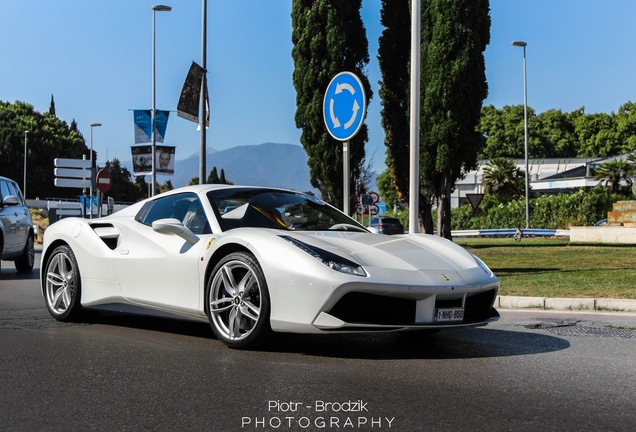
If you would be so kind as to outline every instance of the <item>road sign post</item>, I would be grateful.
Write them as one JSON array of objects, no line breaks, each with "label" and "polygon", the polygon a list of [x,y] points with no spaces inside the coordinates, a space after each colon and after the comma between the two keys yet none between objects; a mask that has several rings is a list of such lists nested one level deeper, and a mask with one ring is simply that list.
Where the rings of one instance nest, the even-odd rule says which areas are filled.
[{"label": "road sign post", "polygon": [[343,211],[349,215],[350,188],[349,183],[349,140],[356,135],[363,123],[366,112],[366,95],[361,81],[356,75],[350,72],[341,72],[332,79],[327,88],[323,101],[323,117],[329,134],[335,139],[343,143]]},{"label": "road sign post", "polygon": [[96,181],[98,192],[98,217],[102,217],[103,194],[109,191],[112,185],[112,176],[109,170],[104,169],[100,169],[96,176]]},{"label": "road sign post", "polygon": [[66,187],[86,189],[92,186],[93,171],[92,170],[92,161],[84,159],[76,159],[54,158],[54,176],[55,174],[54,185],[57,187]]},{"label": "road sign post", "polygon": [[86,188],[91,186],[92,180],[91,160],[55,158],[54,161],[54,174],[56,177],[54,180],[54,186],[61,187]]}]

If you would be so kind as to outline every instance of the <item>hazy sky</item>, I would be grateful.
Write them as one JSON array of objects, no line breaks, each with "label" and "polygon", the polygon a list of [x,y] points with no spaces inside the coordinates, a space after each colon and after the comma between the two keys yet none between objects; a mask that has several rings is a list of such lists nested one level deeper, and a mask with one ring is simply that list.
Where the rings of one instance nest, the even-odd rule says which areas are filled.
[{"label": "hazy sky", "polygon": [[[53,94],[58,117],[70,124],[74,118],[88,141],[91,123],[99,122],[104,126],[94,129],[93,142],[100,165],[107,159],[130,160],[130,146],[134,144],[132,109],[151,109],[151,71],[152,7],[158,0],[118,0],[100,1],[74,0],[0,0],[0,100],[12,102],[19,100],[32,104],[37,111],[47,112]],[[491,0],[491,42],[485,54],[490,97],[484,102],[499,107],[523,103],[523,49],[510,46],[513,40],[527,41],[528,104],[538,112],[554,108],[569,112],[584,106],[587,113],[617,111],[622,104],[636,99],[633,73],[636,55],[630,31],[636,18],[636,0]],[[208,74],[211,105],[211,125],[208,131],[208,147],[220,150],[235,146],[270,142],[299,144],[300,131],[294,125],[295,95],[292,79],[291,0],[208,0]],[[182,159],[199,152],[199,136],[195,124],[176,116],[176,107],[183,82],[192,61],[201,62],[201,0],[161,0],[173,8],[171,12],[156,12],[156,69],[157,109],[172,110],[164,144],[177,146],[176,159]],[[379,23],[381,0],[363,0],[363,18],[367,31],[371,60],[367,71],[374,91],[367,118],[370,135],[367,151],[378,171],[384,169],[384,136],[380,124],[378,88],[377,41],[382,29]]]}]

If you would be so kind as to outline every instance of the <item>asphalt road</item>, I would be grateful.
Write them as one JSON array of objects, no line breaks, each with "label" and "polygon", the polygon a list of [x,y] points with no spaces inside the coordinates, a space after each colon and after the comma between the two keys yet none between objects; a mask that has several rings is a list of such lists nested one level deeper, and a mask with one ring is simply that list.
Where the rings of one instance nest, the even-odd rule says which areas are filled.
[{"label": "asphalt road", "polygon": [[395,334],[318,336],[285,335],[278,338],[266,351],[233,351],[214,339],[208,325],[153,318],[96,314],[77,324],[58,323],[48,315],[38,288],[37,271],[23,277],[17,274],[10,263],[2,262],[0,281],[0,431],[140,431],[388,431],[636,431],[636,314],[581,314],[569,312],[502,311],[502,320],[485,328],[444,332],[428,338],[412,339]]}]

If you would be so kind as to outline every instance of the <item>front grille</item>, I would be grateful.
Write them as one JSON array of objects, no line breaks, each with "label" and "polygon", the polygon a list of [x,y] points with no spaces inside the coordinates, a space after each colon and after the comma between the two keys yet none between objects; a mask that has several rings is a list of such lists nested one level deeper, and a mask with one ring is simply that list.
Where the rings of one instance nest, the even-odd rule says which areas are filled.
[{"label": "front grille", "polygon": [[466,297],[465,308],[464,322],[470,323],[471,322],[478,322],[486,320],[492,316],[491,310],[495,300],[496,294],[496,289],[487,291]]},{"label": "front grille", "polygon": [[329,312],[331,315],[349,323],[391,325],[406,325],[414,323],[416,306],[415,301],[411,300],[377,295],[365,293],[352,292],[345,294]]},{"label": "front grille", "polygon": [[[412,300],[358,292],[351,292],[344,295],[327,313],[347,323],[387,325],[399,326],[416,324],[416,301]],[[463,323],[473,323],[482,322],[493,317],[494,312],[492,308],[496,295],[495,289],[484,292],[467,296],[464,305],[465,311]],[[452,299],[436,299],[435,308],[453,308],[462,306],[462,297]]]}]

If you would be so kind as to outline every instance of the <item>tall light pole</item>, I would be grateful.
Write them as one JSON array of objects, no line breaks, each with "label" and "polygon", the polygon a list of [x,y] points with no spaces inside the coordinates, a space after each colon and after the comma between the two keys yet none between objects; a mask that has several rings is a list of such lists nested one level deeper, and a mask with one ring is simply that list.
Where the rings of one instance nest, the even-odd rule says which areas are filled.
[{"label": "tall light pole", "polygon": [[90,123],[90,153],[89,157],[91,168],[91,185],[89,191],[89,218],[93,219],[92,218],[92,206],[93,188],[92,184],[94,179],[92,174],[93,170],[93,128],[101,126],[103,125],[100,123]]},{"label": "tall light pole", "polygon": [[161,12],[165,11],[166,12],[171,11],[172,7],[164,5],[155,5],[151,7],[153,11],[152,36],[152,104],[151,117],[152,133],[151,166],[151,196],[156,195],[156,123],[155,125],[156,117],[156,99],[155,76],[156,67],[155,66],[155,43],[156,13],[157,11]]},{"label": "tall light pole", "polygon": [[25,129],[24,136],[24,167],[23,188],[23,195],[25,200],[26,198],[26,189],[27,157],[27,143],[28,141],[27,136],[30,131],[26,130]]},{"label": "tall light pole", "polygon": [[527,100],[527,85],[526,62],[526,49],[527,43],[523,41],[513,41],[511,45],[523,48],[523,62],[524,94],[524,141],[525,163],[525,224],[526,222],[525,228],[529,229],[529,179],[528,156],[528,123]]},{"label": "tall light pole", "polygon": [[418,225],[420,188],[419,177],[419,164],[420,142],[419,138],[420,126],[420,49],[421,37],[420,33],[421,27],[421,0],[413,0],[411,3],[411,62],[410,81],[411,85],[410,94],[410,146],[409,189],[409,233],[415,233],[419,232],[419,223]]},{"label": "tall light pole", "polygon": [[201,55],[202,59],[202,70],[203,68],[200,96],[199,117],[200,139],[200,151],[199,174],[199,184],[204,184],[206,181],[206,155],[207,157],[206,142],[207,100],[206,99],[207,93],[206,89],[207,89],[206,77],[207,73],[207,0],[202,0],[202,51]]}]

